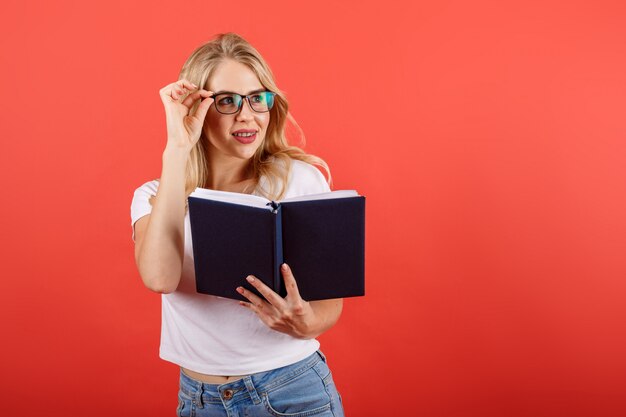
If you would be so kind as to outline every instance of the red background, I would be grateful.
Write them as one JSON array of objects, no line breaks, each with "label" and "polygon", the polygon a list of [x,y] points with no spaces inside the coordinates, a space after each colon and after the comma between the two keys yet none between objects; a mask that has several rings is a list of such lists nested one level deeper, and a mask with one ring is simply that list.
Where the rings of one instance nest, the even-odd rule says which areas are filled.
[{"label": "red background", "polygon": [[160,175],[161,154],[165,144],[165,119],[157,90],[176,79],[180,67],[194,48],[217,33],[234,30],[249,40],[265,56],[290,101],[292,112],[307,135],[307,150],[328,160],[338,189],[356,188],[367,197],[367,297],[346,300],[340,323],[320,338],[349,416],[626,416],[626,260],[626,165],[626,11],[621,1],[502,1],[328,2],[193,1],[21,2],[4,0],[0,6],[1,92],[2,289],[1,398],[2,415],[170,416],[176,408],[177,367],[158,358],[160,297],[144,288],[134,265],[129,209],[133,191],[139,185]]}]

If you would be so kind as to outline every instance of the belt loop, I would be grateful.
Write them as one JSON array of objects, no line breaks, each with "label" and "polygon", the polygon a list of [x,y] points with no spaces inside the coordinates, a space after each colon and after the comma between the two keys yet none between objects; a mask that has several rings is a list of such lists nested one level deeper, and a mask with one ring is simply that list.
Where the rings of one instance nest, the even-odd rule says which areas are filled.
[{"label": "belt loop", "polygon": [[317,352],[324,362],[327,363],[327,361],[326,357],[321,350],[318,349]]},{"label": "belt loop", "polygon": [[253,384],[251,376],[247,376],[243,378],[244,383],[250,396],[253,401],[254,404],[256,405],[261,403],[261,400]]}]

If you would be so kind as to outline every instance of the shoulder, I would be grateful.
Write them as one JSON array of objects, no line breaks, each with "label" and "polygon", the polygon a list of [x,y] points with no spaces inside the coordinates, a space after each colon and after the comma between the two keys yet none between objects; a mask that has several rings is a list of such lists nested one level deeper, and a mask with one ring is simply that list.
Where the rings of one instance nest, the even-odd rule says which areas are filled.
[{"label": "shoulder", "polygon": [[330,189],[325,177],[320,170],[316,167],[303,161],[297,160],[292,160],[288,183],[288,188],[286,197],[301,195],[320,193],[330,191]]},{"label": "shoulder", "polygon": [[142,217],[151,213],[153,200],[156,195],[159,183],[158,180],[153,180],[144,183],[135,189],[131,203],[130,211],[131,217],[131,225],[133,228],[132,239],[135,240],[134,223]]},{"label": "shoulder", "polygon": [[158,179],[153,179],[155,180],[148,181],[144,183],[135,189],[134,194],[134,198],[148,197],[156,195],[158,189],[159,181]]},{"label": "shoulder", "polygon": [[136,188],[135,193],[140,192],[156,192],[158,188],[159,183],[159,179],[153,179],[155,180],[148,181]]},{"label": "shoulder", "polygon": [[158,188],[159,181],[156,179],[144,183],[135,189],[133,195],[131,206],[131,212],[134,218],[135,217],[140,214],[138,213],[145,212],[151,206],[152,200],[156,195]]}]

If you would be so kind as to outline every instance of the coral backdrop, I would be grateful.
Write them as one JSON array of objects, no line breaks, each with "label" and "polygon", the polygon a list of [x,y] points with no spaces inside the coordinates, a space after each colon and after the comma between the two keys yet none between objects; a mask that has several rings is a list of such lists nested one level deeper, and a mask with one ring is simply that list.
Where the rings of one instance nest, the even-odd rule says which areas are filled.
[{"label": "coral backdrop", "polygon": [[4,415],[172,416],[176,407],[177,367],[159,359],[160,297],[143,287],[134,262],[129,209],[134,188],[160,175],[166,121],[157,91],[174,80],[191,50],[217,33],[234,30],[249,40],[266,57],[307,138],[306,149],[330,163],[336,189],[356,188],[367,197],[366,297],[346,300],[341,321],[320,339],[349,416],[516,417],[626,416],[626,75],[626,9],[621,1],[317,1],[313,2],[205,1],[5,1],[0,6],[0,73],[2,144],[0,155],[3,287],[0,398]]}]

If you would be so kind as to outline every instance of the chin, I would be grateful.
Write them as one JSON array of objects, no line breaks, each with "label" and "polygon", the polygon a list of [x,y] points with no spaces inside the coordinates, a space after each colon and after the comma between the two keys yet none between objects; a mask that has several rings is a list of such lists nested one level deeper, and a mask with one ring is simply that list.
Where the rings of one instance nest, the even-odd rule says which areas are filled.
[{"label": "chin", "polygon": [[234,149],[232,148],[233,153],[240,157],[244,159],[251,159],[261,146],[262,140],[257,139],[253,142],[249,144],[244,145],[236,142]]},{"label": "chin", "polygon": [[246,160],[248,161],[252,159],[254,155],[254,153],[251,154],[241,155],[236,155],[234,156],[242,160]]},{"label": "chin", "polygon": [[258,147],[254,147],[256,148],[252,148],[243,150],[234,150],[231,155],[240,159],[247,160],[251,159],[254,156],[258,149]]}]

